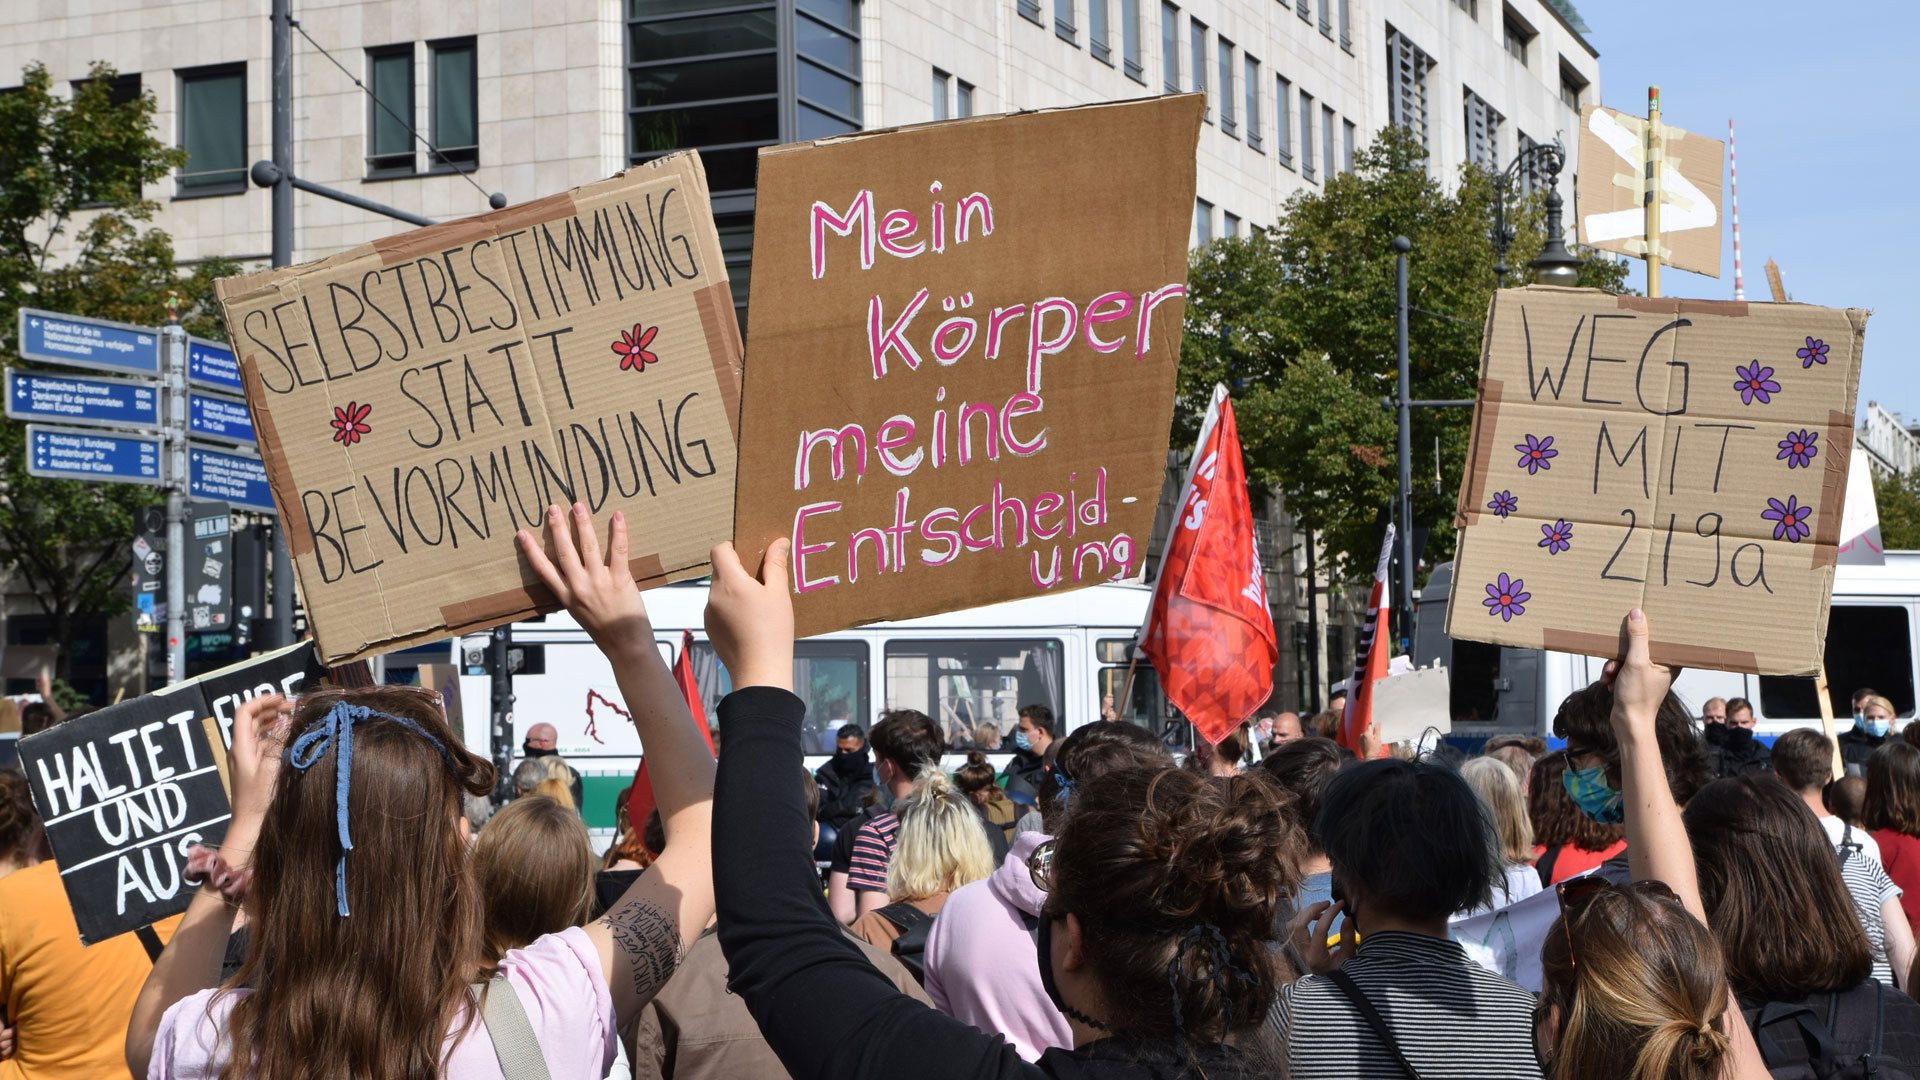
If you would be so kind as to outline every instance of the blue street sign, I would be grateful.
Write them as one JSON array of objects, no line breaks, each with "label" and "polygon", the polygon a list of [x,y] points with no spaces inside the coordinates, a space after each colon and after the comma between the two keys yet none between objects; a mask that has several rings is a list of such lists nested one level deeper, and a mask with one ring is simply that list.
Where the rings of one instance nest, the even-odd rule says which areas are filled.
[{"label": "blue street sign", "polygon": [[5,415],[11,419],[60,421],[66,423],[117,427],[154,428],[161,426],[159,385],[152,382],[93,377],[70,376],[12,370],[5,371]]},{"label": "blue street sign", "polygon": [[157,375],[160,370],[159,333],[154,329],[105,320],[53,313],[22,307],[19,311],[19,355],[23,358],[65,365],[136,374]]},{"label": "blue street sign", "polygon": [[255,436],[244,400],[190,390],[188,398],[188,423],[190,436],[201,436],[250,444],[255,443]]},{"label": "blue street sign", "polygon": [[226,501],[238,507],[268,513],[276,513],[263,461],[259,458],[230,453],[190,444],[188,452],[189,464],[188,494],[195,499]]},{"label": "blue street sign", "polygon": [[243,383],[234,352],[226,346],[211,341],[190,337],[188,341],[188,378],[190,383],[215,389],[228,390],[238,393],[243,392]]},{"label": "blue street sign", "polygon": [[26,428],[28,443],[27,470],[30,476],[161,485],[162,438],[156,435],[116,435],[95,431],[28,424]]}]

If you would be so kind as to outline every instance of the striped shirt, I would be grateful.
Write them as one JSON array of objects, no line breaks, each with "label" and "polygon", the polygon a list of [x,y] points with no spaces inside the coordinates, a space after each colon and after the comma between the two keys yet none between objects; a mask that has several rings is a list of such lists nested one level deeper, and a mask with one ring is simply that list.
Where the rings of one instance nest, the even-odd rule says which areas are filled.
[{"label": "striped shirt", "polygon": [[[1472,962],[1458,943],[1411,933],[1385,931],[1366,936],[1357,955],[1342,967],[1382,1015],[1407,1059],[1425,1080],[1511,1078],[1515,1080],[1542,1080],[1533,1045],[1534,994]],[[1336,984],[1326,977],[1309,976],[1283,988],[1270,1021],[1286,1044],[1290,1080],[1399,1077],[1404,1075],[1392,1055]]]},{"label": "striped shirt", "polygon": [[1886,901],[1900,898],[1904,893],[1890,878],[1879,861],[1862,850],[1842,851],[1841,875],[1853,902],[1855,911],[1868,937],[1873,959],[1872,976],[1890,986],[1894,985],[1893,974],[1886,950],[1882,909]]},{"label": "striped shirt", "polygon": [[855,892],[886,892],[889,867],[899,826],[899,818],[890,812],[883,812],[861,826],[855,834],[848,874],[848,887]]}]

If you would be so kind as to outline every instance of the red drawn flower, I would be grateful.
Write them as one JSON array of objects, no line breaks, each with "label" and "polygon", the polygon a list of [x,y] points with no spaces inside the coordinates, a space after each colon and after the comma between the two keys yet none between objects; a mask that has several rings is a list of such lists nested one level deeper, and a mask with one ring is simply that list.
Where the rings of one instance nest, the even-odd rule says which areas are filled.
[{"label": "red drawn flower", "polygon": [[641,324],[635,324],[630,332],[623,331],[619,340],[611,344],[612,351],[621,356],[621,370],[644,370],[645,365],[658,361],[658,356],[647,348],[658,333],[659,327],[645,327]]},{"label": "red drawn flower", "polygon": [[365,435],[370,434],[372,428],[365,422],[373,405],[350,402],[345,408],[335,407],[333,419],[329,423],[334,429],[333,441],[346,445],[356,444]]}]

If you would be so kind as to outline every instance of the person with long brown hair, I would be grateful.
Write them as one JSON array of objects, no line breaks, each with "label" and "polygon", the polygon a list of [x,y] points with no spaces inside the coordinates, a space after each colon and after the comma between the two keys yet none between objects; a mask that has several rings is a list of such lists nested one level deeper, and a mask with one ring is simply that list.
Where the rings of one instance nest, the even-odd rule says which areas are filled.
[{"label": "person with long brown hair", "polygon": [[1534,834],[1534,864],[1543,884],[1549,886],[1591,870],[1617,855],[1626,848],[1625,829],[1621,824],[1602,824],[1580,811],[1566,790],[1564,776],[1569,767],[1566,750],[1550,752],[1537,760],[1528,778],[1527,803]]},{"label": "person with long brown hair", "polygon": [[[496,970],[507,952],[532,945],[538,938],[586,923],[593,897],[594,859],[586,827],[577,812],[549,796],[531,795],[515,800],[491,818],[473,845],[471,860],[483,910],[483,945],[487,970]],[[570,797],[564,785],[556,785],[560,794]]]},{"label": "person with long brown hair", "polygon": [[1074,1049],[1049,1049],[1034,1065],[1023,1062],[1008,1041],[914,1003],[874,971],[839,930],[819,890],[801,793],[780,779],[801,765],[804,703],[792,693],[793,615],[788,582],[789,544],[783,538],[770,544],[756,581],[726,543],[716,548],[707,630],[737,687],[718,707],[729,740],[720,764],[714,834],[719,936],[734,987],[787,1070],[795,1076],[845,1080],[1049,1077],[1160,1078],[1205,1076],[1215,1080],[1271,1075],[1271,1063],[1256,1053],[1259,1029],[1276,994],[1277,966],[1267,947],[1275,908],[1293,884],[1283,797],[1259,772],[1218,782],[1177,769],[1129,769],[1078,782],[1060,836],[1029,857],[1030,874],[1048,898],[1036,926],[1042,983],[1072,1024]]},{"label": "person with long brown hair", "polygon": [[998,785],[996,771],[983,753],[976,750],[969,752],[967,762],[956,771],[953,778],[954,787],[972,801],[989,824],[1001,830],[1003,836],[1010,844],[1014,825],[1020,815],[1019,809]]},{"label": "person with long brown hair", "polygon": [[[524,529],[517,541],[532,570],[608,658],[647,752],[654,789],[673,845],[602,919],[505,953],[496,976],[476,993],[471,987],[485,972],[481,901],[470,867],[459,793],[491,790],[494,768],[466,751],[449,727],[436,695],[394,687],[318,692],[291,704],[272,694],[254,698],[238,711],[233,729],[232,816],[218,859],[239,874],[212,873],[195,894],[180,929],[143,987],[127,1032],[126,1058],[135,1074],[160,1078],[219,1075],[225,1080],[279,1080],[317,1075],[390,1078],[503,1076],[495,1031],[533,1030],[504,1048],[541,1056],[554,1077],[602,1077],[614,1056],[616,1034],[660,988],[712,912],[709,834],[713,763],[666,665],[629,569],[626,520],[615,513],[605,555],[584,505],[548,508],[545,528],[551,555]],[[247,958],[232,982],[214,986],[238,901],[247,911],[251,934]]]},{"label": "person with long brown hair", "polygon": [[1920,750],[1907,742],[1888,740],[1870,754],[1866,763],[1866,793],[1863,810],[1863,822],[1880,848],[1882,863],[1890,878],[1903,890],[1901,902],[1911,924],[1920,927]]}]

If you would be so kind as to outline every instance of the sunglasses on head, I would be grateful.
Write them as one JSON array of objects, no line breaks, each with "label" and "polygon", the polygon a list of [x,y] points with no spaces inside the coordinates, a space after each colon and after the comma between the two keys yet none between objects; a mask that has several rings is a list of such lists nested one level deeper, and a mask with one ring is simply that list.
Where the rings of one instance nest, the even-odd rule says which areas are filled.
[{"label": "sunglasses on head", "polygon": [[1571,928],[1573,922],[1595,897],[1609,891],[1632,891],[1663,898],[1678,904],[1680,899],[1666,883],[1656,880],[1645,880],[1624,884],[1617,884],[1597,874],[1590,874],[1560,882],[1555,887],[1562,915],[1563,932],[1566,934],[1570,967],[1576,966]]},{"label": "sunglasses on head", "polygon": [[1052,866],[1057,841],[1050,839],[1038,845],[1028,857],[1027,862],[1030,876],[1035,886],[1043,892],[1050,892],[1052,883]]}]

